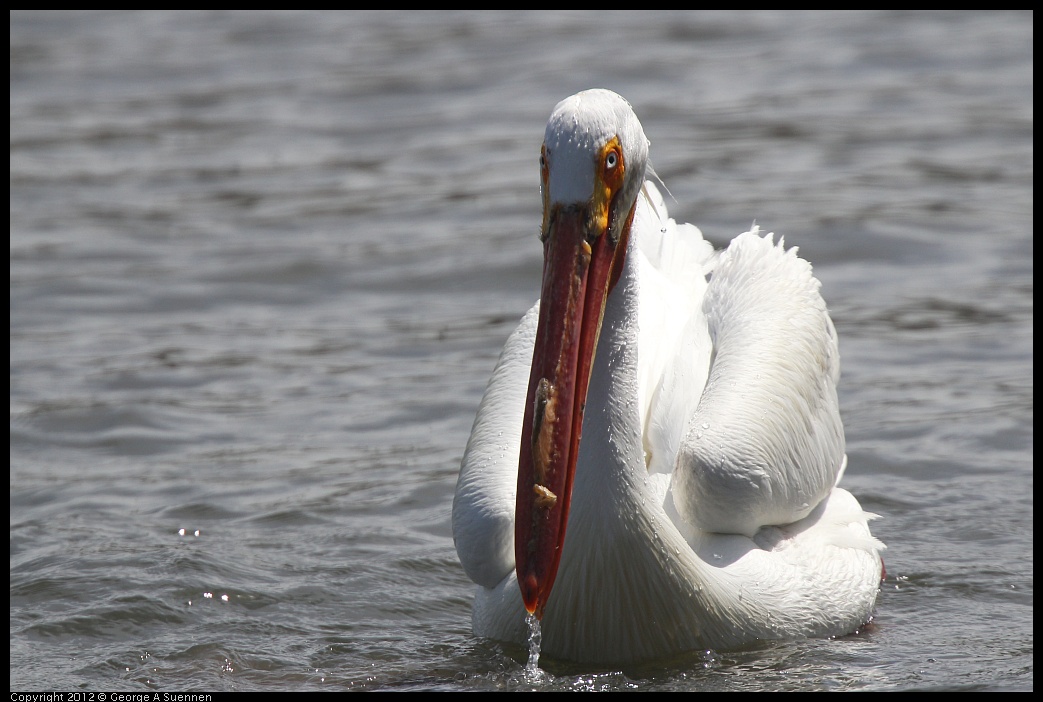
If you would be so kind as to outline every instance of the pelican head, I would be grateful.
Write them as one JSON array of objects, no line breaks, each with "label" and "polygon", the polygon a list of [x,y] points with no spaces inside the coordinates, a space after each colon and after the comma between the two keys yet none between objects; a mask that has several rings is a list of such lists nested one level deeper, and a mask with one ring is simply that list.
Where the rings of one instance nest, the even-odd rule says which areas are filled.
[{"label": "pelican head", "polygon": [[545,249],[540,310],[526,404],[519,460],[515,544],[517,576],[526,610],[541,618],[556,576],[564,542],[590,373],[598,342],[606,300],[621,272],[638,194],[646,176],[648,142],[638,119],[627,101],[609,90],[583,91],[559,103],[549,119],[540,158],[543,211],[541,238]]}]

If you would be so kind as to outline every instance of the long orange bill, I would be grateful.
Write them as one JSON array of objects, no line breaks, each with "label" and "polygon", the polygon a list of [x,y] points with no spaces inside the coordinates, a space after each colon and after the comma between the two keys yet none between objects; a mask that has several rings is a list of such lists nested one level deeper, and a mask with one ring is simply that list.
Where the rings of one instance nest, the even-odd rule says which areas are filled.
[{"label": "long orange bill", "polygon": [[620,273],[633,211],[629,212],[620,240],[613,243],[605,231],[596,231],[597,227],[587,208],[579,205],[557,208],[549,214],[544,241],[545,252],[540,311],[527,398],[519,462],[515,543],[518,580],[526,609],[541,619],[558,570],[564,540],[583,420],[590,371],[598,342],[605,302]]}]

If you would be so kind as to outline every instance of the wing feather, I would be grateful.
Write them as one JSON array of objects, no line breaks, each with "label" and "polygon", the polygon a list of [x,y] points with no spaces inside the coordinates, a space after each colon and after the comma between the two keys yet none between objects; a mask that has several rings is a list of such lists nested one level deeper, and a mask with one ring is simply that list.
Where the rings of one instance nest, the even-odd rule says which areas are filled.
[{"label": "wing feather", "polygon": [[676,509],[691,523],[704,531],[753,535],[763,526],[788,524],[804,518],[829,494],[844,463],[845,443],[836,390],[839,374],[839,354],[835,330],[809,263],[755,228],[737,237],[721,255],[707,288],[703,306],[713,347],[710,373],[696,411],[691,417],[678,457],[672,488]]}]

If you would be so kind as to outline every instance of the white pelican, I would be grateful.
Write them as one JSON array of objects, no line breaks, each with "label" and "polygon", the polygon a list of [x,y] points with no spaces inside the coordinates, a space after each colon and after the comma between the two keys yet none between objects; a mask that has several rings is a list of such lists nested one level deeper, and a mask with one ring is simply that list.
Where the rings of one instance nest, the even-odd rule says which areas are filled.
[{"label": "white pelican", "polygon": [[847,463],[836,389],[840,365],[835,331],[809,264],[754,227],[717,254],[696,227],[671,220],[658,190],[646,179],[648,142],[631,105],[610,90],[587,90],[560,102],[549,118],[541,156],[544,258],[542,296],[507,341],[480,405],[464,456],[453,507],[454,540],[463,568],[477,585],[472,626],[477,636],[525,644],[527,609],[541,618],[543,654],[579,662],[613,664],[658,659],[691,650],[732,648],[750,641],[849,634],[869,620],[882,575],[881,543],[869,533],[868,515],[850,493],[836,486]]}]

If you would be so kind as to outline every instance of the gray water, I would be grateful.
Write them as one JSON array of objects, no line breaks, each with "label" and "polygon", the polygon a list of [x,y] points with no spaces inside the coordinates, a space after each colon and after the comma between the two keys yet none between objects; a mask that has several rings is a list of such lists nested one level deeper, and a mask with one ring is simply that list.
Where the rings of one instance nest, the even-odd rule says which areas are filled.
[{"label": "gray water", "polygon": [[[1024,690],[1033,688],[1033,241],[1033,15],[1029,13],[247,13],[11,13],[10,445],[11,690],[434,690]],[[786,237],[815,267],[839,331],[844,372],[840,389],[851,459],[844,483],[879,520],[872,531],[889,545],[875,620],[862,632],[838,639],[752,645],[739,651],[705,651],[620,671],[540,658],[549,676],[534,682],[522,674],[528,651],[471,636],[471,587],[452,548],[450,512],[458,465],[482,390],[506,336],[537,295],[540,268],[538,154],[546,118],[558,99],[593,85],[612,88],[632,101],[650,138],[652,164],[672,194],[672,215],[697,224],[719,246],[755,222]]]}]

